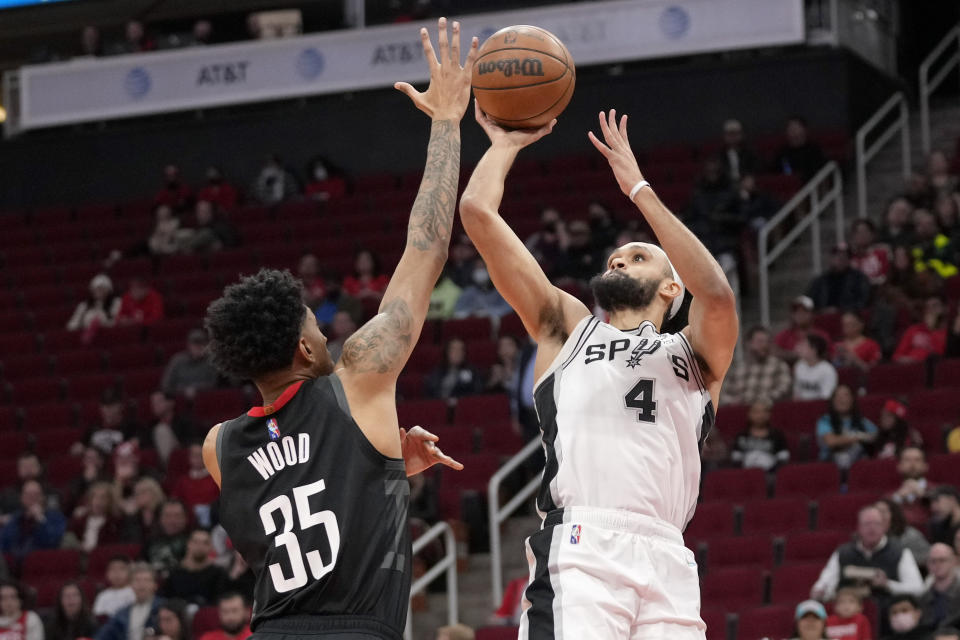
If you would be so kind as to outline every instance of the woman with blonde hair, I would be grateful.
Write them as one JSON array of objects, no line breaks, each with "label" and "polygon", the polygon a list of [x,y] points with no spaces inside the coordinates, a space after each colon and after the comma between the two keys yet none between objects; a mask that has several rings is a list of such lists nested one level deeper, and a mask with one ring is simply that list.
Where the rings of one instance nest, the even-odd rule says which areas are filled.
[{"label": "woman with blonde hair", "polygon": [[70,531],[75,535],[84,551],[89,552],[99,545],[118,543],[121,537],[121,521],[118,501],[113,485],[107,482],[96,482],[88,488],[82,505],[75,509],[70,525]]},{"label": "woman with blonde hair", "polygon": [[143,544],[149,539],[159,520],[159,513],[166,496],[158,481],[150,477],[145,477],[138,480],[135,484],[132,498],[125,502],[124,509],[126,516],[125,538],[131,542],[138,542]]}]

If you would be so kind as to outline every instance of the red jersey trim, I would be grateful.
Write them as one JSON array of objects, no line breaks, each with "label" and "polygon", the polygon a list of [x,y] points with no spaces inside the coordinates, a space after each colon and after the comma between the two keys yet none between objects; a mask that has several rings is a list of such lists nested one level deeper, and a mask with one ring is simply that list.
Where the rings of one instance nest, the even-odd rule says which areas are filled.
[{"label": "red jersey trim", "polygon": [[302,379],[287,387],[275,402],[269,405],[253,407],[247,411],[247,415],[251,417],[264,417],[272,414],[278,411],[288,402],[289,402],[298,391],[304,382]]}]

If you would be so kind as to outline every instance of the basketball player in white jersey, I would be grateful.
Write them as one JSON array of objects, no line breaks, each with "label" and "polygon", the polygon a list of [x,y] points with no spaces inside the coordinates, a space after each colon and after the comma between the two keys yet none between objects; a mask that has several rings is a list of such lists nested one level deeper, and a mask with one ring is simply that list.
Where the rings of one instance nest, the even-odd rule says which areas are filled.
[{"label": "basketball player in white jersey", "polygon": [[[550,132],[556,121],[536,131],[507,131],[498,127],[477,108],[477,119],[493,143],[478,164],[461,199],[460,210],[465,229],[484,258],[496,287],[514,308],[538,346],[534,395],[547,460],[537,506],[544,518],[542,528],[526,541],[531,580],[524,594],[520,639],[675,640],[704,639],[705,626],[699,615],[699,583],[694,554],[684,547],[681,532],[693,515],[698,495],[701,445],[711,427],[722,381],[733,356],[738,330],[735,297],[719,265],[701,242],[663,205],[639,169],[627,138],[626,115],[617,122],[615,110],[599,116],[605,144],[589,133],[590,142],[606,157],[622,190],[648,222],[662,246],[631,242],[610,254],[605,271],[590,282],[597,302],[609,315],[608,323],[595,318],[581,301],[553,286],[525,247],[498,213],[506,175],[519,150]],[[688,325],[677,334],[660,333],[662,324],[678,312],[686,288],[692,293]]]}]

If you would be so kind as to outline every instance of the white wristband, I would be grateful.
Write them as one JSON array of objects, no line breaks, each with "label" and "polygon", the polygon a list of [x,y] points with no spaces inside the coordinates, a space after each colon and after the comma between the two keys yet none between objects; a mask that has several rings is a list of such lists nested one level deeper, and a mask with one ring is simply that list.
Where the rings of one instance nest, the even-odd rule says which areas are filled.
[{"label": "white wristband", "polygon": [[650,183],[645,180],[641,180],[635,185],[634,185],[629,194],[629,200],[633,201],[638,192],[644,187],[650,187]]}]

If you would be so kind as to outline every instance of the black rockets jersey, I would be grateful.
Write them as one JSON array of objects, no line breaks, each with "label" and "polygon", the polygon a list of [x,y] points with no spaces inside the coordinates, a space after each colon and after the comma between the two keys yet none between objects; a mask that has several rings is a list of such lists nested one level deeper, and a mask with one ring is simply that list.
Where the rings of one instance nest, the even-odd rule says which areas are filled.
[{"label": "black rockets jersey", "polygon": [[319,632],[355,628],[366,621],[385,638],[401,637],[405,624],[410,587],[412,550],[407,521],[409,489],[403,460],[386,457],[376,450],[353,420],[340,380],[335,374],[289,386],[272,406],[252,408],[247,414],[223,423],[218,435],[217,454],[221,471],[221,521],[233,544],[256,574],[252,630],[269,621],[310,615],[308,624]]}]

